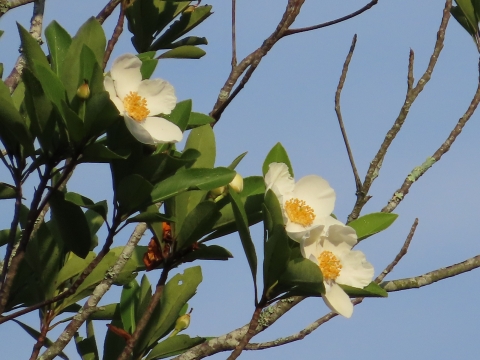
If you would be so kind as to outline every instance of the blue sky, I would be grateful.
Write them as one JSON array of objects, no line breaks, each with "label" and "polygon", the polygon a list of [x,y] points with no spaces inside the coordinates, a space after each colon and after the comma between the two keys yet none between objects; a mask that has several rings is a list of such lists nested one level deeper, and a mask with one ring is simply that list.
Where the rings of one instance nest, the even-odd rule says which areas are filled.
[{"label": "blue sky", "polygon": [[[443,9],[443,2],[405,0],[401,2],[384,1],[357,18],[325,29],[288,37],[279,42],[261,63],[251,80],[224,113],[215,129],[217,142],[217,165],[228,165],[239,153],[249,152],[237,169],[243,176],[259,175],[264,157],[274,144],[280,140],[289,153],[297,178],[312,173],[326,178],[337,193],[336,216],[344,222],[355,202],[355,186],[334,111],[334,95],[345,57],[354,34],[358,34],[357,46],[342,95],[342,112],[356,162],[362,179],[385,134],[397,116],[405,96],[408,54],[410,47],[415,53],[415,79],[421,76],[432,52]],[[390,294],[389,299],[370,299],[356,307],[352,319],[336,318],[301,341],[278,348],[242,354],[245,359],[287,358],[312,356],[339,359],[472,358],[479,353],[480,312],[477,305],[480,296],[478,270],[419,289]],[[400,216],[396,223],[386,231],[359,244],[378,274],[392,260],[402,245],[415,218],[419,217],[419,226],[408,253],[387,279],[394,279],[415,276],[462,261],[480,253],[480,240],[475,227],[479,220],[480,170],[479,116],[475,114],[451,150],[418,181],[396,211]],[[432,78],[413,106],[403,129],[389,150],[379,177],[370,191],[373,197],[364,209],[364,214],[380,210],[414,167],[419,165],[439,147],[467,107],[476,89],[478,53],[471,39],[452,18],[446,37],[445,45]],[[202,264],[204,279],[190,305],[195,308],[187,334],[205,336],[220,335],[247,323],[254,309],[251,277],[238,237],[233,235],[217,241],[234,253],[234,260]],[[192,34],[208,38],[207,55],[200,60],[161,60],[154,77],[163,78],[174,84],[179,100],[192,98],[195,111],[209,113],[230,70],[230,1],[212,0],[214,14]],[[240,59],[258,47],[274,29],[284,10],[286,1],[237,1],[237,52]],[[327,312],[321,299],[305,300],[268,330],[254,338],[253,342],[274,340],[297,332]],[[91,15],[96,15],[102,6],[98,1],[71,1],[49,0],[46,7],[45,24],[55,19],[72,34]],[[334,19],[362,7],[367,1],[349,0],[340,3],[308,0],[293,27],[302,27]],[[32,9],[31,5],[10,12],[0,19],[0,29],[7,31],[0,40],[0,59],[8,73],[15,61],[19,43],[15,20],[28,27]],[[69,190],[83,193],[96,201],[104,199],[110,188],[109,170],[101,165],[82,168],[71,180]],[[5,359],[27,358],[34,342],[14,323],[0,327],[1,343],[9,345]],[[112,56],[134,51],[126,30]],[[2,229],[9,226],[9,206],[0,209]],[[115,246],[124,245],[130,233],[127,228],[116,239]],[[104,25],[109,38],[117,16],[116,12]],[[261,244],[261,228],[251,229],[257,244]],[[38,327],[37,316],[24,317],[24,321]],[[5,170],[0,170],[1,181],[7,181]],[[149,273],[152,282],[156,282],[159,274]],[[211,359],[224,359],[227,354],[218,354]],[[65,350],[75,358],[73,346]],[[109,296],[103,303],[114,302],[114,296]],[[85,178],[95,176],[95,186]]]}]

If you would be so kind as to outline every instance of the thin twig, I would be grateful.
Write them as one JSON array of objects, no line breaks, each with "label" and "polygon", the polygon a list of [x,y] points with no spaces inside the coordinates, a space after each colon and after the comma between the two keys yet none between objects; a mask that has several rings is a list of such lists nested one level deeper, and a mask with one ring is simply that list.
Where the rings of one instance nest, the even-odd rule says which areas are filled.
[{"label": "thin twig", "polygon": [[[361,194],[362,196],[358,198],[351,213],[348,217],[348,222],[358,218],[363,207],[367,203],[370,198],[368,193],[373,182],[378,176],[379,171],[385,157],[388,149],[403,125],[409,112],[411,106],[430,79],[440,54],[443,48],[445,33],[450,17],[450,11],[452,4],[452,0],[446,0],[442,18],[437,35],[437,39],[427,67],[424,73],[415,86],[411,90],[407,90],[406,98],[398,116],[392,127],[387,133],[381,146],[374,158],[371,162],[363,183]],[[413,68],[413,57],[410,51],[409,62],[409,75]]]},{"label": "thin twig", "polygon": [[124,0],[121,4],[119,17],[111,38],[108,42],[104,56],[103,63],[103,70],[105,70],[107,64],[115,45],[116,45],[120,36],[123,31],[124,21],[124,14],[126,6],[126,1]]},{"label": "thin twig", "polygon": [[455,126],[452,130],[447,138],[431,157],[427,158],[423,164],[414,168],[404,181],[400,188],[396,190],[386,206],[381,211],[389,213],[395,210],[399,203],[405,198],[414,182],[418,180],[421,176],[427,172],[429,168],[439,161],[444,154],[449,151],[452,145],[460,134],[466,124],[472,116],[480,102],[480,82],[479,82],[475,93],[464,115],[460,118]]},{"label": "thin twig", "polygon": [[[214,106],[210,114],[217,122],[220,118],[224,110],[244,86],[252,74],[258,66],[261,60],[276,43],[282,38],[283,34],[293,22],[296,18],[305,0],[289,0],[285,11],[275,31],[263,42],[262,46],[257,49],[242,60],[236,67],[232,69],[228,78],[221,90]],[[242,74],[247,71],[241,82],[236,89],[232,92],[234,86]],[[216,124],[213,122],[212,126]]]},{"label": "thin twig", "polygon": [[236,0],[232,0],[232,58],[231,62],[232,70],[237,66],[236,45]]},{"label": "thin twig", "polygon": [[399,252],[391,263],[379,274],[375,280],[377,284],[381,282],[394,268],[406,254],[408,250],[408,248],[412,240],[416,230],[416,228],[418,224],[418,218],[416,218],[404,243],[402,247]]},{"label": "thin twig", "polygon": [[70,341],[80,327],[88,318],[90,314],[98,310],[97,304],[109,289],[133,254],[134,250],[147,228],[146,223],[139,223],[130,237],[126,245],[119,256],[117,261],[111,270],[107,274],[105,278],[95,288],[92,294],[81,309],[73,318],[73,319],[57,339],[48,349],[45,353],[40,356],[39,360],[43,360],[52,359],[59,354]]},{"label": "thin twig", "polygon": [[105,6],[99,13],[96,17],[96,18],[102,25],[104,22],[111,14],[122,0],[110,0]]},{"label": "thin twig", "polygon": [[356,33],[353,38],[351,46],[343,67],[341,75],[337,89],[335,95],[335,110],[337,117],[344,141],[354,176],[356,187],[356,192],[358,197],[361,191],[362,185],[357,169],[355,165],[354,159],[343,122],[343,118],[341,113],[340,98],[343,88],[347,74],[349,65],[354,51],[357,39]]},{"label": "thin twig", "polygon": [[368,10],[377,4],[379,0],[372,0],[372,1],[360,9],[350,14],[334,20],[320,24],[308,27],[301,28],[295,29],[290,29],[285,32],[283,36],[293,35],[298,33],[310,31],[326,27],[337,24],[344,21],[348,20],[359,15]]},{"label": "thin twig", "polygon": [[[33,37],[41,44],[42,43],[41,36],[42,29],[45,0],[35,0],[34,3],[33,14],[31,20],[30,32]],[[16,63],[9,76],[5,79],[5,83],[8,87],[11,94],[15,90],[17,86],[20,81],[23,70],[26,62],[24,57],[22,53],[18,58]]]},{"label": "thin twig", "polygon": [[256,331],[263,306],[259,304],[256,308],[252,316],[248,329],[243,338],[242,338],[234,349],[234,350],[226,360],[234,360],[238,358],[248,344],[250,340],[256,333]]}]

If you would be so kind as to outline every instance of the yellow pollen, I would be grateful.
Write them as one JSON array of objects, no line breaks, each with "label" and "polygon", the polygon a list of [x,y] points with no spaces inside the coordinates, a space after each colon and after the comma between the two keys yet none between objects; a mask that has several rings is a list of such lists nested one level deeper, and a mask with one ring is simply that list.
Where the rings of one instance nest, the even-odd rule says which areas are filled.
[{"label": "yellow pollen", "polygon": [[340,261],[332,252],[328,251],[323,251],[318,258],[319,266],[325,280],[335,280],[339,275],[342,268]]},{"label": "yellow pollen", "polygon": [[315,218],[314,210],[309,206],[308,206],[304,200],[300,200],[296,198],[292,198],[286,202],[284,207],[287,215],[289,219],[293,222],[301,225],[306,227],[312,224]]},{"label": "yellow pollen", "polygon": [[139,96],[137,92],[131,92],[127,94],[123,100],[123,104],[126,111],[129,116],[138,122],[142,121],[148,116],[150,112],[147,107],[147,100]]}]

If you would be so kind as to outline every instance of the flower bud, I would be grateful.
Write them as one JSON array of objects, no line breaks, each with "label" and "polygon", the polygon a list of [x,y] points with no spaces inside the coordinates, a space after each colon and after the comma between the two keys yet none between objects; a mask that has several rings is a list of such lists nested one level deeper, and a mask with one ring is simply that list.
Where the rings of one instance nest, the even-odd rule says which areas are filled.
[{"label": "flower bud", "polygon": [[215,198],[219,196],[224,194],[226,189],[225,185],[220,187],[216,188],[210,191],[210,196],[213,198]]},{"label": "flower bud", "polygon": [[242,192],[243,188],[243,177],[237,173],[236,175],[230,184],[229,184],[232,189],[237,193],[238,193]]},{"label": "flower bud", "polygon": [[169,337],[172,337],[176,335],[181,331],[185,330],[189,326],[190,322],[190,315],[193,310],[193,307],[188,314],[185,314],[176,319],[175,327],[171,334],[170,333]]},{"label": "flower bud", "polygon": [[85,100],[89,98],[90,94],[90,89],[87,81],[84,81],[84,83],[78,87],[76,95],[81,99]]}]

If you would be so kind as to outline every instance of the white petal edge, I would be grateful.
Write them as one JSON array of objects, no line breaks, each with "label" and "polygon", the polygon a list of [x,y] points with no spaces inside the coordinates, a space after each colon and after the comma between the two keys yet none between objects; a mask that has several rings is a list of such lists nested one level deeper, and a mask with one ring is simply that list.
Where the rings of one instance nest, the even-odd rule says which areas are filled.
[{"label": "white petal edge", "polygon": [[155,142],[153,138],[147,130],[138,122],[134,120],[127,115],[125,114],[124,116],[124,120],[127,127],[131,134],[140,142],[146,144],[154,145],[156,143]]},{"label": "white petal edge", "polygon": [[146,99],[148,108],[151,116],[161,114],[170,114],[175,107],[177,102],[177,99],[174,88],[171,84],[164,80],[160,79],[154,79],[150,80],[148,79],[142,81],[139,85],[138,90],[138,94],[142,97]]},{"label": "white petal edge", "polygon": [[124,54],[115,59],[110,72],[111,76],[114,81],[116,93],[119,98],[123,100],[126,95],[131,91],[136,92],[142,80],[142,76],[140,70],[142,63],[139,58],[132,54]]},{"label": "white petal edge", "polygon": [[147,117],[141,125],[150,135],[153,139],[155,143],[173,143],[181,141],[183,137],[183,133],[178,126],[167,120],[159,117]]},{"label": "white petal edge", "polygon": [[314,210],[316,217],[324,217],[328,216],[333,212],[336,196],[334,191],[326,180],[316,175],[309,175],[300,179],[296,184],[291,196],[305,201]]},{"label": "white petal edge", "polygon": [[322,297],[327,306],[333,311],[347,318],[351,317],[353,313],[353,305],[349,297],[338,284],[332,283],[328,291]]},{"label": "white petal edge", "polygon": [[269,164],[269,169],[265,176],[266,192],[270,189],[279,197],[280,197],[292,191],[293,191],[295,185],[294,180],[291,176],[288,169],[287,165],[284,163],[278,163],[274,162]]},{"label": "white petal edge", "polygon": [[106,90],[109,94],[110,98],[115,105],[119,111],[119,113],[123,114],[124,110],[124,106],[122,101],[117,97],[116,93],[113,79],[109,76],[105,76],[104,81],[104,86]]}]

